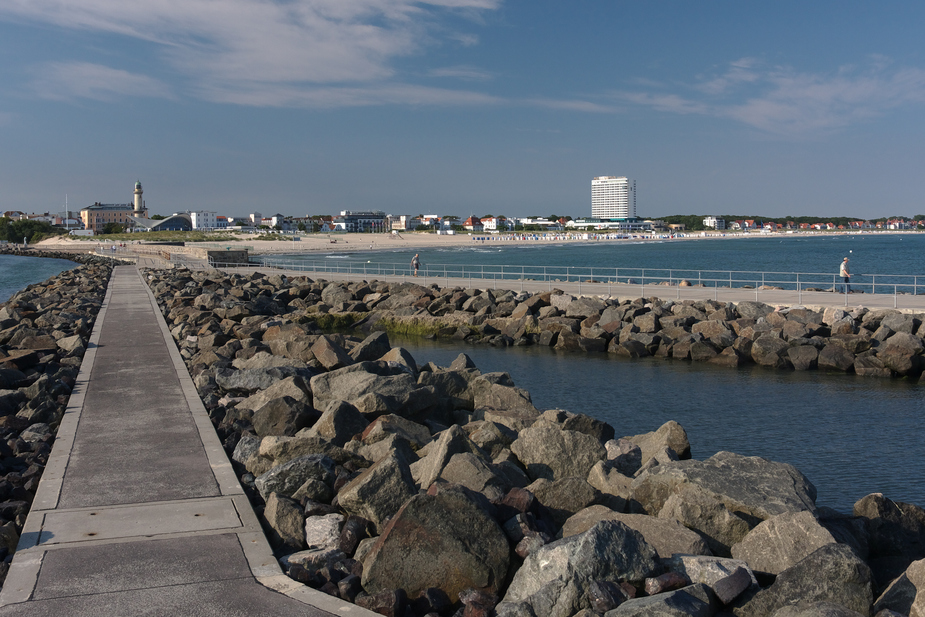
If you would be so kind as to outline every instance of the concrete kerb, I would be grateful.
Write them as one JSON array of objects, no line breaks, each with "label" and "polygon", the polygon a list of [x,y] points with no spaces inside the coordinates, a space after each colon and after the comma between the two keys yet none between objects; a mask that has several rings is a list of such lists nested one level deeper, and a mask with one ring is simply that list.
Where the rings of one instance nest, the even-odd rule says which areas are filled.
[{"label": "concrete kerb", "polygon": [[234,501],[238,508],[238,513],[245,528],[253,531],[237,532],[237,536],[251,571],[258,583],[266,587],[307,605],[338,615],[345,615],[349,617],[377,617],[377,614],[301,584],[285,575],[271,549],[257,517],[245,495],[209,418],[153,294],[142,273],[137,272],[152,304],[153,309],[199,433],[210,464],[223,495],[236,495]]}]

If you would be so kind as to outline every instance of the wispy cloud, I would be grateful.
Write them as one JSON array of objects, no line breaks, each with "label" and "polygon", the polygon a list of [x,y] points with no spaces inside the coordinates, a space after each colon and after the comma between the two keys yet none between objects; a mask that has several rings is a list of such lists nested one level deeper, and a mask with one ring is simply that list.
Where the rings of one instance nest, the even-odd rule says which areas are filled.
[{"label": "wispy cloud", "polygon": [[484,70],[471,66],[451,66],[432,69],[426,74],[430,77],[447,78],[453,78],[468,81],[487,81],[493,78],[492,74]]},{"label": "wispy cloud", "polygon": [[556,110],[571,111],[590,113],[613,113],[621,110],[613,105],[602,104],[590,101],[577,99],[567,100],[537,98],[523,101],[526,104],[530,106]]},{"label": "wispy cloud", "polygon": [[[237,93],[244,99],[252,99],[256,83],[261,85],[264,104],[280,104],[297,99],[309,101],[355,86],[369,92],[408,92],[415,99],[449,100],[448,91],[437,89],[433,95],[421,97],[420,87],[403,86],[394,66],[396,59],[418,53],[443,39],[474,45],[478,39],[469,34],[452,31],[441,22],[442,16],[474,14],[497,9],[503,0],[221,0],[147,0],[141,3],[118,0],[85,0],[66,4],[56,0],[31,0],[27,2],[0,2],[0,18],[119,36],[153,43],[170,70],[182,74],[202,93],[223,93],[226,99]],[[72,95],[101,98],[103,91],[119,92],[112,87],[84,88],[53,66],[45,69],[41,87],[77,88]],[[472,93],[459,92],[460,104],[476,98]],[[148,86],[151,96],[162,96],[149,77]],[[51,83],[54,77],[62,78],[58,84]],[[313,94],[320,87],[321,97]]]},{"label": "wispy cloud", "polygon": [[33,83],[36,93],[43,98],[57,100],[68,100],[75,97],[104,101],[111,101],[128,96],[163,98],[173,98],[170,88],[157,80],[125,71],[91,63],[69,62],[65,63],[49,63],[38,68]]},{"label": "wispy cloud", "polygon": [[884,57],[875,55],[865,67],[845,66],[831,73],[815,73],[801,72],[791,67],[767,67],[754,58],[745,58],[732,63],[716,75],[702,76],[689,84],[650,84],[645,91],[621,92],[615,95],[617,99],[669,113],[701,115],[732,119],[768,133],[789,136],[812,134],[839,129],[903,106],[925,102],[925,70],[914,68],[896,68]]}]

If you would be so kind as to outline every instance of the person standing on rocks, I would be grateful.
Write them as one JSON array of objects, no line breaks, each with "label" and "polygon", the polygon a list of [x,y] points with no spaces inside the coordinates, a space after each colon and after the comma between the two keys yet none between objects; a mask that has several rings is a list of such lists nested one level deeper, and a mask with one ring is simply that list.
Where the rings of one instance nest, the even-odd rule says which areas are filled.
[{"label": "person standing on rocks", "polygon": [[411,261],[411,265],[413,269],[413,275],[417,278],[420,265],[419,255],[415,254]]},{"label": "person standing on rocks", "polygon": [[850,284],[850,276],[851,276],[848,265],[849,259],[848,257],[845,257],[840,265],[839,272],[839,276],[843,279],[845,286],[845,293],[851,293]]}]

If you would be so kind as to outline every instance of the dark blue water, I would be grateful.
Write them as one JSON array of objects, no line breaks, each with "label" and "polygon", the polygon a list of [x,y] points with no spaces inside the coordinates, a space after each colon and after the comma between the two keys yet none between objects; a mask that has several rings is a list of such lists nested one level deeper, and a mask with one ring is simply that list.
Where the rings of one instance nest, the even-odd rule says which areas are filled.
[{"label": "dark blue water", "polygon": [[[836,272],[843,257],[848,257],[855,274],[888,274],[925,275],[925,233],[911,234],[868,234],[821,236],[776,235],[765,237],[650,241],[628,241],[610,242],[576,241],[559,245],[537,242],[498,242],[422,250],[359,250],[354,253],[329,254],[320,258],[363,262],[408,264],[414,253],[419,252],[423,263],[432,267],[445,264],[538,265],[607,268],[630,268],[768,271],[822,273]],[[318,259],[318,255],[289,255],[292,260]]]},{"label": "dark blue water", "polygon": [[779,371],[750,365],[737,370],[658,358],[631,360],[604,354],[569,353],[538,347],[495,348],[486,346],[393,337],[393,343],[406,347],[419,363],[434,362],[445,367],[461,352],[467,353],[482,371],[509,371],[517,385],[528,390],[539,409],[559,408],[600,418],[610,423],[621,437],[655,430],[667,420],[676,420],[687,430],[694,458],[702,459],[723,450],[794,464],[814,483],[818,490],[818,503],[849,513],[857,500],[871,492],[882,492],[891,499],[925,506],[925,459],[921,456],[925,427],[921,419],[925,410],[921,385],[900,380],[861,378],[854,375]]},{"label": "dark blue water", "polygon": [[24,257],[9,255],[0,255],[0,303],[5,302],[15,293],[30,284],[43,281],[64,271],[77,267],[79,264],[68,260],[33,257]]},{"label": "dark blue water", "polygon": [[[423,274],[441,277],[447,272],[475,277],[530,278],[541,280],[626,280],[683,278],[723,286],[760,285],[766,282],[793,289],[794,276],[766,275],[767,281],[760,273],[804,273],[802,286],[826,287],[834,284],[842,258],[849,257],[853,285],[869,294],[877,284],[877,293],[894,293],[889,285],[898,284],[905,293],[921,293],[925,288],[925,234],[868,234],[849,235],[778,235],[735,238],[646,241],[574,241],[562,244],[539,242],[473,242],[462,246],[420,250]],[[385,242],[376,242],[374,249],[361,248],[355,252],[324,255],[308,254],[254,258],[275,263],[304,264],[375,275],[408,272],[413,249],[379,250]],[[727,271],[759,273],[755,275],[729,275]],[[723,278],[735,280],[724,283]]]}]

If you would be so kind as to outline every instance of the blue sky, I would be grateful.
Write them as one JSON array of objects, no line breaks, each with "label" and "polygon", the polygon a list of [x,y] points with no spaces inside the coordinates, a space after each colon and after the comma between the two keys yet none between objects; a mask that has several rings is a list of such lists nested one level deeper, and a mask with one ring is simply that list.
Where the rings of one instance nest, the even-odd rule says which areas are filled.
[{"label": "blue sky", "polygon": [[136,178],[143,183],[147,205],[154,214],[202,208],[233,216],[254,212],[302,215],[377,208],[393,214],[590,215],[590,181],[594,175],[625,175],[636,180],[638,215],[646,217],[680,213],[880,217],[924,213],[925,46],[921,45],[925,4],[910,2],[740,2],[541,0],[148,0],[139,3],[120,0],[0,0],[0,210],[48,211],[96,202],[129,202]]}]

